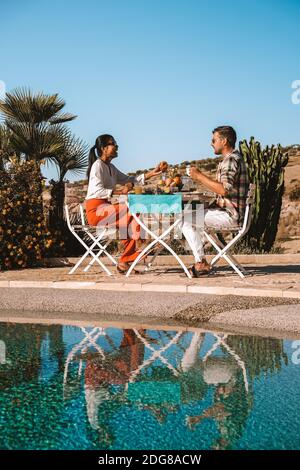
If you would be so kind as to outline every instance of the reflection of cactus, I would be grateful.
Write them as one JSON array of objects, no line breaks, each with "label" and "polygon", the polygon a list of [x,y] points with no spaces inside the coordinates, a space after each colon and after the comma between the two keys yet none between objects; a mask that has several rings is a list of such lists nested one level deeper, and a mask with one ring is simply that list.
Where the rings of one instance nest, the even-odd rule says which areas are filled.
[{"label": "reflection of cactus", "polygon": [[245,140],[240,143],[240,151],[248,167],[250,181],[256,184],[255,202],[251,227],[245,239],[247,246],[260,251],[270,251],[274,243],[276,237],[281,208],[284,185],[284,168],[288,162],[288,155],[283,153],[280,145],[268,147],[262,149],[260,144],[252,136],[249,143]]},{"label": "reflection of cactus", "polygon": [[252,380],[259,376],[261,374],[275,373],[281,370],[282,363],[287,364],[288,359],[283,347],[283,340],[279,339],[242,336],[230,336],[227,340],[228,345],[232,347],[242,360],[245,362],[248,376]]}]

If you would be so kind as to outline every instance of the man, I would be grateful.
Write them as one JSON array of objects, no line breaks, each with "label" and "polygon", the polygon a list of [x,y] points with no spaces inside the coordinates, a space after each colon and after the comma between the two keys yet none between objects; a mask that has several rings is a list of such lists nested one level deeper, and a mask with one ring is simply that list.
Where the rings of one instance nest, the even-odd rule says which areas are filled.
[{"label": "man", "polygon": [[[245,163],[238,150],[235,150],[236,138],[236,131],[230,126],[221,126],[214,129],[212,140],[212,146],[216,155],[222,155],[223,157],[217,169],[216,181],[212,179],[194,167],[190,167],[190,177],[194,180],[200,183],[217,195],[216,199],[210,207],[204,211],[204,226],[223,229],[232,227],[237,225],[243,220],[249,183],[247,168]],[[194,277],[209,272],[210,266],[207,262],[204,255],[202,234],[198,232],[191,222],[188,217],[184,222],[182,227],[182,231],[195,257],[195,263],[191,270]]]}]

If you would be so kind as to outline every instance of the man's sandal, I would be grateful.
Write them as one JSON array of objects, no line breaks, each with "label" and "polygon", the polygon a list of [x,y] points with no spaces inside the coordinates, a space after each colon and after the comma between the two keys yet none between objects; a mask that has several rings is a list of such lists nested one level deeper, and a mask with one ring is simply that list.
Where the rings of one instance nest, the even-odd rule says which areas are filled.
[{"label": "man's sandal", "polygon": [[209,266],[207,268],[198,270],[194,267],[196,266],[194,264],[189,270],[190,274],[195,278],[198,278],[202,276],[206,275],[210,273],[211,269]]}]

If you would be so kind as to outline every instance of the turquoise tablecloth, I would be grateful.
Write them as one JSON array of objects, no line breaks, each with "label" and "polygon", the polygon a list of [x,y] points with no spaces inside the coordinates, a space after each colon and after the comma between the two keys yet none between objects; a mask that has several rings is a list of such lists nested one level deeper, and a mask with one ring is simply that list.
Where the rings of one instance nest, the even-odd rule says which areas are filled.
[{"label": "turquoise tablecloth", "polygon": [[131,213],[138,213],[142,214],[149,213],[172,214],[178,214],[182,212],[182,194],[162,195],[141,195],[129,194],[128,199],[129,209]]}]

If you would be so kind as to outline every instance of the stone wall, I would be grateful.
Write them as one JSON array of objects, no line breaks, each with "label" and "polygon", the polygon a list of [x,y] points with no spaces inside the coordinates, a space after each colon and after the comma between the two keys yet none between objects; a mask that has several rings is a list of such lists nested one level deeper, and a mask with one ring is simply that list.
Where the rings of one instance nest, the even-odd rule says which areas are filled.
[{"label": "stone wall", "polygon": [[76,183],[65,183],[65,203],[68,204],[78,204],[83,203],[87,193],[87,185],[88,184],[75,182]]}]

